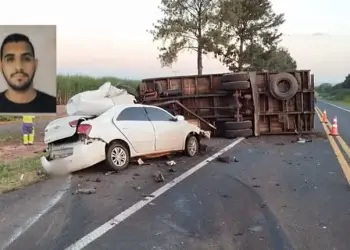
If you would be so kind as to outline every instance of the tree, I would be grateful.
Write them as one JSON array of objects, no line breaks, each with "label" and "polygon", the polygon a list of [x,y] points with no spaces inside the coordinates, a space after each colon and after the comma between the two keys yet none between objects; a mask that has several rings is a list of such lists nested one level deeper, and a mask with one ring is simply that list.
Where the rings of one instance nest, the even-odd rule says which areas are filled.
[{"label": "tree", "polygon": [[258,45],[253,46],[246,47],[246,52],[248,56],[245,59],[244,64],[249,66],[249,70],[259,71],[263,71],[265,70],[275,72],[294,70],[297,69],[297,64],[287,49],[282,47],[273,47],[269,50],[264,50],[264,48]]},{"label": "tree", "polygon": [[343,83],[342,84],[343,88],[350,89],[350,74],[348,74],[345,79]]},{"label": "tree", "polygon": [[[213,35],[212,46],[212,50],[219,59],[233,71],[242,71],[249,67],[256,59],[261,60],[265,60],[267,56],[273,54],[274,48],[276,48],[282,34],[278,30],[279,26],[284,23],[284,14],[277,14],[273,11],[271,2],[268,0],[220,0],[220,10],[218,18],[217,27],[212,30]],[[277,50],[279,56],[287,53]]]},{"label": "tree", "polygon": [[332,89],[333,88],[332,84],[328,83],[323,83],[319,85],[320,86],[315,87],[315,90],[320,93],[329,93]]},{"label": "tree", "polygon": [[162,41],[164,45],[160,48],[158,48],[160,52],[159,58],[163,67],[170,66],[177,61],[179,53],[184,50],[196,51],[197,55],[197,70],[199,75],[201,75],[203,71],[203,54],[207,54],[207,44],[209,41],[208,33],[213,24],[214,12],[217,5],[217,0],[162,0],[161,3],[160,9],[164,15],[164,17],[153,24],[153,29],[149,31],[152,35],[154,41]]}]

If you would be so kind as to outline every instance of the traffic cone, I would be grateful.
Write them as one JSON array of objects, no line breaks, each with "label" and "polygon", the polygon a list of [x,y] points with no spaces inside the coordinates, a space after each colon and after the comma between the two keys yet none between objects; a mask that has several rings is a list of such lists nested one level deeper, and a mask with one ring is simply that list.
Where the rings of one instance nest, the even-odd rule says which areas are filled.
[{"label": "traffic cone", "polygon": [[336,115],[333,119],[332,126],[330,131],[330,135],[334,136],[338,136],[339,135],[338,130],[337,118]]},{"label": "traffic cone", "polygon": [[327,117],[327,113],[325,109],[322,114],[322,115],[321,119],[322,117],[321,122],[323,123],[327,123],[328,121]]}]

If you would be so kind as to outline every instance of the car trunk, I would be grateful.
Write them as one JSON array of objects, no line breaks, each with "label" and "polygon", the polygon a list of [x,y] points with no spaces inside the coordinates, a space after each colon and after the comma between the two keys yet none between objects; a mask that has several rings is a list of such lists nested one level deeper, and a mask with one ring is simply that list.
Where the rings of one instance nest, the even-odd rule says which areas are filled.
[{"label": "car trunk", "polygon": [[45,129],[45,133],[44,142],[47,144],[63,140],[63,139],[72,137],[76,134],[77,126],[80,122],[86,120],[95,118],[92,116],[68,116],[66,117],[60,118],[53,121],[49,123]]}]

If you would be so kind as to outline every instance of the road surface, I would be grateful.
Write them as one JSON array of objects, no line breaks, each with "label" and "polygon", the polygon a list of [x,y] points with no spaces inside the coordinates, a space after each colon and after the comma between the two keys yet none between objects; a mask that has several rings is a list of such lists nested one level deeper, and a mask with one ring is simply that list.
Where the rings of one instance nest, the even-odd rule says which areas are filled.
[{"label": "road surface", "polygon": [[349,146],[350,144],[350,106],[341,105],[337,104],[335,105],[322,100],[318,100],[317,105],[322,111],[326,110],[329,121],[331,122],[336,115],[338,122],[338,129],[340,134]]},{"label": "road surface", "polygon": [[[98,166],[73,176],[71,188],[57,205],[41,217],[39,221],[17,238],[7,249],[12,250],[30,249],[45,250],[64,250],[77,241],[76,249],[96,249],[128,250],[149,249],[211,249],[222,249],[226,250],[245,249],[249,250],[272,249],[280,250],[285,249],[346,250],[350,249],[350,239],[348,235],[350,228],[350,204],[348,182],[328,140],[325,132],[316,116],[316,135],[311,137],[312,141],[302,144],[295,142],[294,137],[277,136],[246,139],[224,152],[223,156],[230,156],[232,161],[227,163],[212,158],[206,161],[209,156],[233,142],[232,140],[216,139],[211,141],[211,150],[195,158],[174,157],[177,165],[170,167],[165,164],[168,159],[151,160],[152,165],[136,166],[117,174],[108,175],[103,166]],[[338,115],[340,135],[349,143],[350,133],[346,128],[350,113],[326,106],[328,115]],[[97,193],[89,195],[78,195],[73,193],[80,187],[97,187]],[[166,179],[166,183],[156,183],[151,175],[156,171],[162,171]],[[195,169],[199,169],[180,181],[173,179]],[[140,208],[144,199],[149,203]],[[317,103],[322,110],[325,104]],[[119,220],[109,221],[117,216]],[[152,192],[156,197],[148,197]]]}]

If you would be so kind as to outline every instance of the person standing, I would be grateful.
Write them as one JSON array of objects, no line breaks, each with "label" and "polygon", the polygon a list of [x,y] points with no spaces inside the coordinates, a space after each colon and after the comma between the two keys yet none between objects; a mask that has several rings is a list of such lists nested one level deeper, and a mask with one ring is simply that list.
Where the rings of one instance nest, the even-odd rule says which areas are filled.
[{"label": "person standing", "polygon": [[33,145],[34,143],[34,132],[35,134],[34,122],[35,116],[31,116],[30,115],[26,116],[23,116],[22,122],[23,121],[22,125],[23,143],[25,145]]}]

